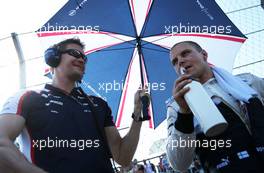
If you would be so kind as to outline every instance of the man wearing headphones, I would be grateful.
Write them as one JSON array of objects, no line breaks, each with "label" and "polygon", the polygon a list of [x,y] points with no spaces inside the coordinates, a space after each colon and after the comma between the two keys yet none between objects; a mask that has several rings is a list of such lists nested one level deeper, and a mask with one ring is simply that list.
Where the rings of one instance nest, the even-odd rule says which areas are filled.
[{"label": "man wearing headphones", "polygon": [[[112,166],[109,158],[111,155],[116,162],[123,166],[128,166],[135,152],[138,143],[140,130],[142,123],[141,113],[142,107],[140,99],[145,94],[145,90],[140,90],[135,94],[134,103],[133,121],[130,130],[126,136],[121,138],[112,120],[111,110],[105,101],[97,97],[91,96],[87,96],[80,87],[75,87],[76,83],[82,79],[85,69],[85,64],[87,60],[83,50],[84,46],[79,39],[66,39],[45,51],[45,61],[51,68],[53,74],[52,84],[46,84],[44,89],[37,91],[28,91],[19,93],[8,99],[0,114],[0,168],[1,172],[10,173],[42,173],[46,172],[55,173],[65,173],[100,172],[109,173],[113,172]],[[20,148],[20,152],[13,142],[16,137]],[[20,133],[19,139],[17,137]]]}]

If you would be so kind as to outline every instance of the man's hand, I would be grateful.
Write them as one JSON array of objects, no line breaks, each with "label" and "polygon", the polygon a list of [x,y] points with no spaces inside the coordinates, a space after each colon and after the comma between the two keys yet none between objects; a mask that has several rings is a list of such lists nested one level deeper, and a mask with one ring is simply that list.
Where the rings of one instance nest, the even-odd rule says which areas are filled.
[{"label": "man's hand", "polygon": [[184,96],[190,89],[189,87],[185,87],[185,86],[193,81],[190,79],[190,75],[185,75],[185,74],[181,76],[175,81],[175,84],[173,90],[173,96],[178,105],[179,105],[180,109],[180,113],[189,113],[191,112],[189,107],[184,98]]},{"label": "man's hand", "polygon": [[135,118],[137,119],[141,116],[142,106],[141,97],[145,95],[149,97],[150,99],[150,95],[147,93],[148,89],[147,88],[141,89],[139,88],[135,94],[134,99],[134,111],[133,113],[135,114]]},{"label": "man's hand", "polygon": [[30,163],[31,162],[27,161],[25,157],[18,149],[13,143],[13,142],[6,138],[2,137],[0,139],[0,172],[9,173],[48,173],[43,170]]}]

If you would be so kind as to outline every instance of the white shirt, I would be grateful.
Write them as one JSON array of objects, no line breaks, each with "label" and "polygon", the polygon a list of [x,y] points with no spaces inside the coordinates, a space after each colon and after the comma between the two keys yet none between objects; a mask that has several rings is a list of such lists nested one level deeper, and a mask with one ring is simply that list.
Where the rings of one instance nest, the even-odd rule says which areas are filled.
[{"label": "white shirt", "polygon": [[[196,134],[202,132],[200,125],[194,116],[194,132],[190,134],[186,134],[179,131],[174,127],[174,124],[177,119],[177,114],[179,107],[175,101],[172,96],[167,102],[168,107],[167,112],[167,118],[168,136],[166,148],[167,153],[167,157],[173,169],[184,172],[188,169],[192,162],[194,156],[195,146],[187,147],[173,147],[173,142],[181,139],[187,141],[196,139]],[[209,80],[205,83],[203,85],[206,91],[216,104],[222,101],[226,104],[237,113],[245,124],[248,124],[248,120],[247,115],[245,111],[243,111],[243,104],[236,100],[222,89],[217,83],[214,78]],[[238,76],[251,87],[257,91],[259,95],[259,97],[263,102],[264,94],[264,80],[255,76],[251,74],[243,74]],[[248,129],[249,129],[248,125],[247,125]]]}]

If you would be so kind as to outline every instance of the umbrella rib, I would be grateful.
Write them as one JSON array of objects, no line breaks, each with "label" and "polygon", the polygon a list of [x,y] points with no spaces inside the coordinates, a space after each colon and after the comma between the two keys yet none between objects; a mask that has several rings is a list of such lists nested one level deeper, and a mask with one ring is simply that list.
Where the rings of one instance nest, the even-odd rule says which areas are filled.
[{"label": "umbrella rib", "polygon": [[[133,16],[131,9],[131,6],[129,0],[127,1],[129,8],[129,12],[132,19],[133,27],[135,36],[137,37],[138,36],[136,26],[136,22],[134,17],[136,16]],[[134,0],[130,1],[133,3],[132,1]],[[134,7],[133,6],[133,8],[134,8]]]},{"label": "umbrella rib", "polygon": [[105,49],[99,50],[97,51],[107,51],[118,50],[122,50],[134,48],[136,47],[128,47],[126,48],[119,48],[113,49],[115,48],[111,49],[106,49],[108,50]]},{"label": "umbrella rib", "polygon": [[149,0],[149,2],[147,10],[145,17],[145,19],[146,19],[149,13],[151,5],[153,2],[153,0]]},{"label": "umbrella rib", "polygon": [[133,14],[131,14],[135,27],[137,27],[136,24],[135,10],[134,6],[134,2],[133,1],[135,0],[129,0],[131,6],[130,7],[130,11],[132,7],[132,9],[131,13]]},{"label": "umbrella rib", "polygon": [[146,49],[160,52],[164,52],[168,53],[168,51],[161,50],[150,48],[144,47],[144,49]]},{"label": "umbrella rib", "polygon": [[165,39],[169,37],[172,37],[170,36],[165,36],[167,37],[163,37],[150,42],[146,42],[145,44],[142,44],[142,46],[152,43]]},{"label": "umbrella rib", "polygon": [[119,103],[118,109],[119,108],[117,117],[117,121],[116,124],[118,128],[120,125],[123,114],[124,106],[126,99],[126,95],[127,89],[130,79],[131,66],[132,66],[134,59],[137,53],[137,49],[134,49],[134,51],[127,70],[125,80],[125,86],[124,91],[123,89],[120,99],[121,97],[121,101]]},{"label": "umbrella rib", "polygon": [[113,34],[111,34],[107,32],[103,33],[107,35],[108,35],[108,36],[116,39],[122,41],[126,42],[132,45],[135,45],[131,43],[129,43],[133,40],[129,41],[125,40],[112,35]]},{"label": "umbrella rib", "polygon": [[150,7],[147,15],[145,19],[145,24],[144,22],[143,28],[140,34],[140,35],[142,38],[145,32],[146,28],[146,27],[150,17],[149,18],[150,14],[150,13],[154,3],[154,1],[152,1],[152,3]]}]

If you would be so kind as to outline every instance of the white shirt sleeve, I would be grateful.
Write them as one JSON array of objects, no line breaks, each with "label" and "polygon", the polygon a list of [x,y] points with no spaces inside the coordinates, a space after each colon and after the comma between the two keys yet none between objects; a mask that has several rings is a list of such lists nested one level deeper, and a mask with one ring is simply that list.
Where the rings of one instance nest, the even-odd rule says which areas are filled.
[{"label": "white shirt sleeve", "polygon": [[252,74],[251,73],[252,77],[252,88],[256,90],[259,94],[263,103],[264,103],[264,79],[262,78],[260,78]]},{"label": "white shirt sleeve", "polygon": [[28,92],[26,90],[22,90],[18,92],[12,96],[8,98],[6,102],[4,104],[1,111],[0,112],[0,117],[3,114],[18,114],[19,110],[23,100],[23,96]]},{"label": "white shirt sleeve", "polygon": [[191,164],[193,160],[194,156],[195,146],[188,145],[188,141],[195,140],[196,138],[195,132],[194,132],[190,134],[186,134],[179,131],[175,128],[174,124],[177,118],[177,108],[176,103],[175,101],[172,105],[168,107],[167,112],[167,120],[168,136],[166,148],[167,156],[170,164],[172,168],[178,171],[182,171],[183,172],[187,170]]},{"label": "white shirt sleeve", "polygon": [[239,77],[251,87],[258,93],[260,100],[261,98],[262,103],[264,103],[264,79],[256,76],[250,73],[244,73],[236,75]]}]

